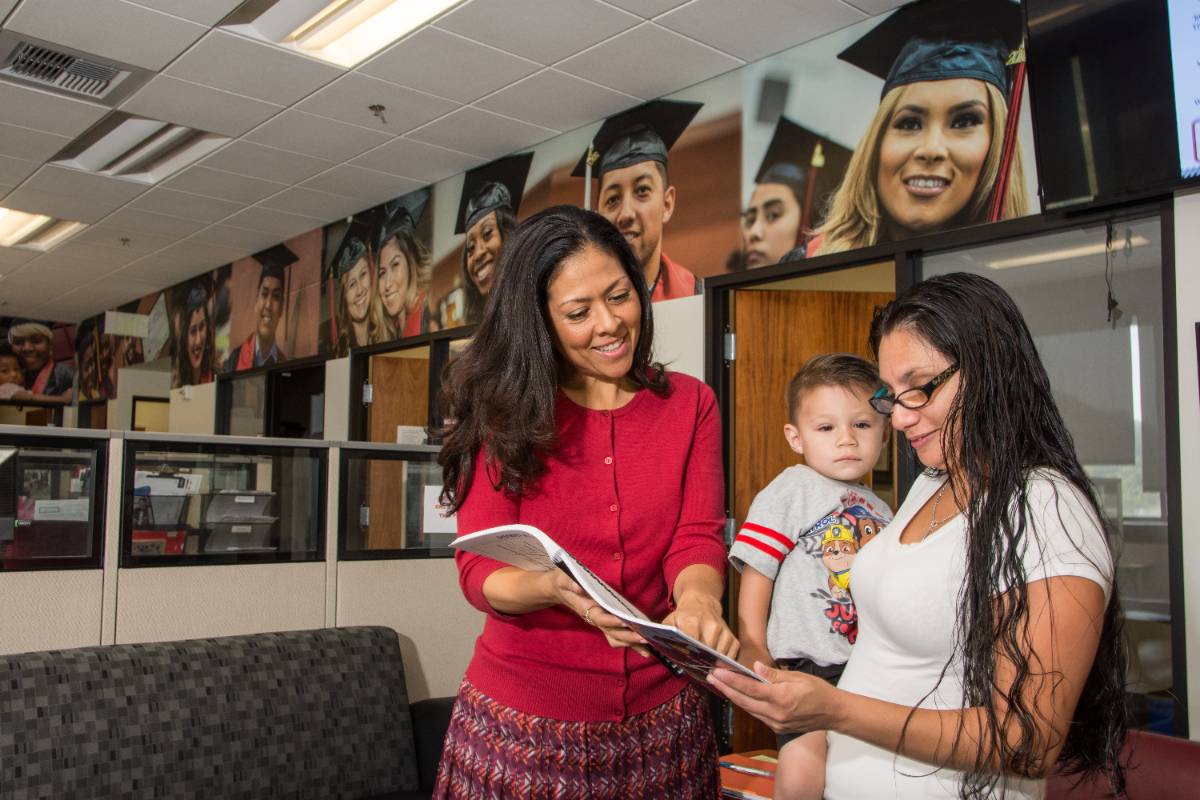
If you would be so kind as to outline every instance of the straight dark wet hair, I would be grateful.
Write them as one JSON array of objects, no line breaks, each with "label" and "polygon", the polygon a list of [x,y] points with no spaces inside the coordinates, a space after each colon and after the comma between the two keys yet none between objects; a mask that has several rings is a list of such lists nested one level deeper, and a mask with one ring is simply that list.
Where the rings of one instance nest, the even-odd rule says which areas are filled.
[{"label": "straight dark wet hair", "polygon": [[493,485],[517,497],[527,492],[545,471],[545,457],[557,444],[556,404],[560,378],[569,367],[561,354],[547,311],[548,288],[566,259],[592,246],[614,257],[628,276],[641,304],[640,329],[628,378],[638,387],[665,397],[670,387],[662,367],[651,363],[653,324],[649,292],[636,258],[617,228],[597,213],[562,204],[545,210],[520,223],[505,244],[498,267],[497,280],[471,344],[444,372],[441,398],[447,423],[438,460],[443,469],[442,501],[456,512],[469,493],[481,447]]},{"label": "straight dark wet hair", "polygon": [[[1024,776],[1048,775],[1057,765],[1041,763],[1048,745],[1037,733],[1038,712],[1019,696],[1032,681],[1060,679],[1029,663],[1028,579],[1021,556],[1032,537],[1028,482],[1035,469],[1056,472],[1085,498],[1098,521],[1103,519],[1093,488],[1077,458],[1072,438],[1053,399],[1049,380],[1028,327],[1011,297],[998,284],[977,275],[958,273],[934,277],[913,286],[874,314],[869,341],[877,357],[882,338],[900,329],[914,334],[959,367],[960,387],[942,427],[942,445],[955,498],[965,499],[966,569],[952,660],[963,666],[963,707],[986,708],[985,737],[973,769],[965,771],[959,794],[962,798],[989,797],[1003,786],[1003,776],[995,771]],[[1082,778],[1105,774],[1116,796],[1123,796],[1125,781],[1120,755],[1128,724],[1125,684],[1126,666],[1115,574],[1096,654],[1060,752],[1058,768]],[[1016,678],[1003,694],[1008,713],[995,710],[997,656],[1012,662]],[[1011,725],[1016,735],[1003,735]]]}]

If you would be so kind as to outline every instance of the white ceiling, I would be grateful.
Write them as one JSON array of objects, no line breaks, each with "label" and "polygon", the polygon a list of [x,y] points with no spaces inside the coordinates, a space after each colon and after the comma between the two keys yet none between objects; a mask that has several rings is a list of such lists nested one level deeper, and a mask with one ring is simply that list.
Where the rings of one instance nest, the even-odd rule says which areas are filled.
[{"label": "white ceiling", "polygon": [[[48,254],[0,247],[0,315],[26,315],[73,322],[510,152],[531,147],[556,135],[897,7],[903,0],[468,0],[350,71],[213,27],[242,0],[0,0],[2,28],[158,73],[118,107],[124,111],[233,137],[220,149],[154,187],[45,164],[110,109],[0,80],[0,206],[87,222],[93,226]],[[385,105],[386,125],[367,109],[375,103]]]}]

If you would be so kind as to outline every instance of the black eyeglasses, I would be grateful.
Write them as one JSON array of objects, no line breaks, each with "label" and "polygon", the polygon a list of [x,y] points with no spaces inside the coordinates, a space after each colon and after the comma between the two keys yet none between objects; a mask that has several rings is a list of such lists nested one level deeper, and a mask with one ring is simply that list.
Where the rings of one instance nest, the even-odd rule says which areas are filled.
[{"label": "black eyeglasses", "polygon": [[890,416],[896,404],[910,410],[920,409],[931,402],[935,390],[959,370],[959,366],[954,364],[923,385],[909,389],[895,396],[890,396],[885,388],[880,388],[869,400],[870,405],[879,413],[886,416]]}]

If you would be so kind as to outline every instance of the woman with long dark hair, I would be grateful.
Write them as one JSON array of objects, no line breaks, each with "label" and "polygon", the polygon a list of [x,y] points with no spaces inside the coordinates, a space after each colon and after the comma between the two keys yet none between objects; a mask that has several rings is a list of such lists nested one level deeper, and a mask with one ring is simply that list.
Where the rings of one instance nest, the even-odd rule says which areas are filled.
[{"label": "woman with long dark hair", "polygon": [[[719,418],[714,395],[703,383],[652,364],[652,322],[648,289],[633,253],[617,229],[598,215],[572,206],[556,206],[523,221],[506,244],[493,294],[471,344],[447,370],[442,393],[450,423],[439,457],[444,476],[443,500],[455,511],[461,534],[511,522],[538,526],[654,619],[669,621],[726,654],[738,647],[721,614],[725,552],[722,541],[723,491]],[[713,798],[718,792],[715,733],[704,693],[645,654],[641,639],[593,602],[561,571],[529,572],[474,554],[457,555],[462,592],[487,618],[454,708],[434,797]]]},{"label": "woman with long dark hair", "polygon": [[719,670],[712,680],[728,697],[777,730],[829,730],[826,798],[913,797],[1042,797],[1045,776],[1057,767],[1070,772],[1107,775],[1118,794],[1125,783],[1118,755],[1126,732],[1125,673],[1113,563],[1093,489],[1080,465],[1028,328],[1010,296],[988,279],[961,273],[932,278],[909,289],[876,313],[870,335],[885,386],[871,403],[890,417],[925,467],[889,526],[857,555],[852,589],[859,614],[858,638],[838,688],[804,675],[755,667],[772,683],[760,686]]},{"label": "woman with long dark hair", "polygon": [[210,382],[213,378],[216,361],[214,341],[215,335],[210,304],[211,296],[209,290],[198,283],[188,290],[184,304],[176,320],[177,326],[175,352],[175,367],[172,378],[172,389],[188,385],[198,385]]}]

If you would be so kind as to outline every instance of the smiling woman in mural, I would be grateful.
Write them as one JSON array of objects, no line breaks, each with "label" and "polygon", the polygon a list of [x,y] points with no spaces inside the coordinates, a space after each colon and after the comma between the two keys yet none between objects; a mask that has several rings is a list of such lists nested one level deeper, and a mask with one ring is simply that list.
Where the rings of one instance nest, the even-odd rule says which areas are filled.
[{"label": "smiling woman in mural", "polygon": [[177,332],[172,387],[177,388],[182,386],[208,383],[213,379],[215,358],[214,335],[210,305],[211,294],[204,286],[196,284],[188,290],[185,303],[177,321],[178,328]]},{"label": "smiling woman in mural", "polygon": [[428,302],[428,291],[430,276],[430,251],[417,235],[416,228],[429,197],[429,190],[420,190],[384,206],[385,218],[379,233],[378,289],[387,340],[412,336],[440,328],[431,317]]},{"label": "smiling woman in mural", "polygon": [[496,283],[500,260],[505,243],[516,227],[518,212],[533,153],[527,153],[499,159],[471,170],[464,175],[455,233],[464,234],[461,281],[465,297],[464,320],[466,324],[476,324],[482,317],[486,301]]},{"label": "smiling woman in mural", "polygon": [[334,257],[333,268],[338,284],[338,301],[336,317],[337,341],[337,357],[347,356],[351,348],[386,340],[385,331],[377,294],[375,258],[369,246],[370,229],[356,217],[351,223]]},{"label": "smiling woman in mural", "polygon": [[30,320],[17,320],[8,329],[8,340],[13,352],[20,361],[24,376],[24,388],[13,395],[11,399],[61,403],[70,403],[74,396],[75,365],[71,360],[53,361],[53,335],[49,326],[44,323]]},{"label": "smiling woman in mural", "polygon": [[[921,3],[903,8],[841,54],[841,58],[885,79],[880,104],[808,249],[808,256],[838,252],[987,221],[997,185],[1007,187],[997,217],[1004,220],[1029,213],[1020,146],[1006,140],[1009,82],[1007,63],[1011,46],[1020,40],[1020,8],[1007,0],[988,0],[980,4]],[[996,182],[1008,163],[1007,181]]]}]

